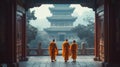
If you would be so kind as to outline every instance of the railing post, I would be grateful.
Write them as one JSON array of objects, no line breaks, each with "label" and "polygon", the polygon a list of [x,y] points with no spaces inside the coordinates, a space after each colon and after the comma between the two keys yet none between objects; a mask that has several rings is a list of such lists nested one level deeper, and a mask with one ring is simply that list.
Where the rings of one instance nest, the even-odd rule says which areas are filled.
[{"label": "railing post", "polygon": [[42,51],[41,44],[40,42],[38,45],[38,55],[42,55]]},{"label": "railing post", "polygon": [[81,55],[86,55],[86,49],[85,44],[82,44],[81,47]]},{"label": "railing post", "polygon": [[27,56],[29,56],[29,51],[30,53],[29,46],[27,44],[26,48],[27,46]]}]

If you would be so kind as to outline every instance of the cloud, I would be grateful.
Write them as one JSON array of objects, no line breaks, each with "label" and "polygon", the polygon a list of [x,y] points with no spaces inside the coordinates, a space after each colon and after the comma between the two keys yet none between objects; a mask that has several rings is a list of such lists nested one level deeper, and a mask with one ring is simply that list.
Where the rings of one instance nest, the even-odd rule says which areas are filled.
[{"label": "cloud", "polygon": [[[52,15],[49,10],[49,9],[47,8],[52,7],[54,6],[51,4],[44,4],[39,7],[35,7],[31,9],[31,11],[35,10],[35,16],[38,18],[36,20],[32,20],[31,19],[30,24],[36,27],[40,30],[44,30],[42,29],[45,28],[50,27],[50,22],[45,18]],[[82,24],[86,25],[87,23],[83,21],[83,17],[85,17],[84,14],[86,11],[87,11],[89,15],[94,16],[94,14],[93,10],[87,7],[83,7],[79,4],[73,4],[69,7],[75,7],[75,9],[72,15],[73,16],[77,17],[77,19],[74,23],[74,26],[77,26],[78,24]]]},{"label": "cloud", "polygon": [[35,7],[31,9],[31,11],[35,10],[35,16],[39,19],[43,19],[47,17],[47,16],[51,16],[52,15],[49,10],[49,9],[47,8],[52,7],[54,6],[51,4],[44,4],[39,7]]},{"label": "cloud", "polygon": [[47,19],[38,19],[36,20],[31,20],[30,23],[31,25],[37,28],[39,29],[37,30],[44,30],[42,29],[46,28],[50,27],[50,21],[49,23]]}]

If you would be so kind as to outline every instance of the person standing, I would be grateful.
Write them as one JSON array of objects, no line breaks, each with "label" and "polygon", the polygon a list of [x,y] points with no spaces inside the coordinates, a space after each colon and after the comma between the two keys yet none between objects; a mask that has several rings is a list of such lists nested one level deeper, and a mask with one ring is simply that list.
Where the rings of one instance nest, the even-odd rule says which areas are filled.
[{"label": "person standing", "polygon": [[66,63],[69,59],[70,53],[70,46],[67,38],[63,43],[62,46],[62,55],[64,58],[64,59]]},{"label": "person standing", "polygon": [[58,55],[58,49],[54,39],[53,39],[52,43],[51,41],[48,48],[49,50],[49,54],[51,58],[51,62],[57,61],[56,60],[56,55]]},{"label": "person standing", "polygon": [[70,47],[71,52],[71,56],[73,60],[73,62],[76,62],[77,54],[78,49],[78,45],[74,39],[73,42]]}]

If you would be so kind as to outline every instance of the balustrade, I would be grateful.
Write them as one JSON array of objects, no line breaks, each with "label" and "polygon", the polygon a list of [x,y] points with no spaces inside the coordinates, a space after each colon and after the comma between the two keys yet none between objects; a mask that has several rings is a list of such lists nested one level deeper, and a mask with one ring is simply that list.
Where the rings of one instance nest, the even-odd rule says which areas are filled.
[{"label": "balustrade", "polygon": [[[49,55],[48,50],[48,48],[41,48],[37,47],[39,48],[28,48],[28,52],[27,50],[28,54],[28,56],[48,56]],[[94,55],[94,48],[87,48],[83,49],[79,48],[78,51],[78,55]],[[62,55],[62,49],[58,49],[59,53],[58,55]]]}]

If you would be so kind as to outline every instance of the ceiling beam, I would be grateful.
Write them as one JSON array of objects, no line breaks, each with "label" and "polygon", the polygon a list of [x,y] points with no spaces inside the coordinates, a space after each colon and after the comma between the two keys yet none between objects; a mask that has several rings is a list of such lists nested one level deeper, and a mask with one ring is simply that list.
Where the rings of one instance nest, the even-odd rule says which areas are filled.
[{"label": "ceiling beam", "polygon": [[89,7],[90,8],[95,9],[95,0],[26,0],[25,2],[26,6],[26,9],[34,7],[37,7],[41,5],[42,4],[80,4],[85,7]]}]

